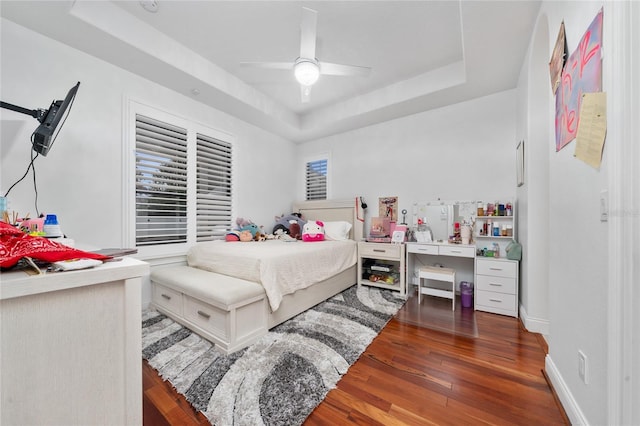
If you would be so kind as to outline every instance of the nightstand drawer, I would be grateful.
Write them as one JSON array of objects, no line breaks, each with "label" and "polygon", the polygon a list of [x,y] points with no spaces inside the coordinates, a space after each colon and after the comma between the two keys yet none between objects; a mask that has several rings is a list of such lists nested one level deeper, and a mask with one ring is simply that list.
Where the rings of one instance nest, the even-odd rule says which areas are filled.
[{"label": "nightstand drawer", "polygon": [[410,253],[422,254],[433,255],[438,255],[439,251],[437,245],[424,244],[407,244],[407,252]]},{"label": "nightstand drawer", "polygon": [[503,277],[515,278],[516,276],[517,264],[514,262],[493,260],[479,259],[478,257],[476,264],[476,273],[480,275],[502,276]]},{"label": "nightstand drawer", "polygon": [[364,257],[370,256],[377,257],[395,258],[398,259],[401,254],[401,245],[397,244],[375,243],[359,243],[358,249],[359,251],[359,256]]},{"label": "nightstand drawer", "polygon": [[479,310],[482,306],[494,308],[512,312],[517,312],[516,307],[516,296],[513,294],[509,294],[485,291],[477,291],[476,296],[476,304]]},{"label": "nightstand drawer", "polygon": [[510,294],[516,294],[516,282],[515,278],[513,278],[494,276],[478,275],[477,278],[476,288],[480,291],[487,291],[503,293]]},{"label": "nightstand drawer", "polygon": [[182,294],[172,289],[168,288],[154,282],[153,287],[153,302],[157,305],[170,311],[176,313],[174,314],[182,315],[183,310],[182,309]]},{"label": "nightstand drawer", "polygon": [[443,245],[439,247],[439,255],[462,257],[473,258],[475,257],[475,247],[467,247],[452,245]]}]

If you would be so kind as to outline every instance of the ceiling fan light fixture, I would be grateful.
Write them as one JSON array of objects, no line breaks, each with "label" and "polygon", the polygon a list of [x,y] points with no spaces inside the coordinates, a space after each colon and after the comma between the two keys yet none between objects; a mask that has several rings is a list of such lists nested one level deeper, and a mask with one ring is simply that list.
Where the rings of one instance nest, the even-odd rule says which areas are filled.
[{"label": "ceiling fan light fixture", "polygon": [[294,73],[297,81],[302,85],[306,86],[310,86],[317,82],[320,74],[320,70],[318,65],[316,62],[309,60],[300,60],[295,63],[294,69]]}]

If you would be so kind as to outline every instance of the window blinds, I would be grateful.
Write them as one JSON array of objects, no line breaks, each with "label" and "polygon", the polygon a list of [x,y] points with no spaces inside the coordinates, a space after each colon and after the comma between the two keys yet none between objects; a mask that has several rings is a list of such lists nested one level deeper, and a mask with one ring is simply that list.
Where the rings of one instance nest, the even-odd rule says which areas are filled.
[{"label": "window blinds", "polygon": [[196,241],[206,241],[224,237],[231,227],[232,215],[232,149],[231,144],[197,133],[197,160],[196,171],[197,189],[196,202],[197,226]]},{"label": "window blinds", "polygon": [[328,164],[327,159],[319,159],[321,160],[310,161],[306,163],[306,200],[323,200],[327,198],[327,172]]},{"label": "window blinds", "polygon": [[142,115],[136,114],[136,231],[136,246],[187,242],[187,130]]}]

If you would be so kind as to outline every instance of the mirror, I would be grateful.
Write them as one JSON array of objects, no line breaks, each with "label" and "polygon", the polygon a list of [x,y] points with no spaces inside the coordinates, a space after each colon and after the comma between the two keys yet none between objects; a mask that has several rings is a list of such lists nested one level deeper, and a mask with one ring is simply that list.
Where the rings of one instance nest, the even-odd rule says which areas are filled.
[{"label": "mirror", "polygon": [[[471,223],[476,213],[476,208],[477,202],[473,201],[439,201],[414,203],[413,210],[412,228],[414,232],[427,229],[431,229],[431,239],[434,241],[447,241],[449,237],[453,233],[454,222],[464,223],[463,222]],[[424,226],[419,226],[419,221],[424,224]],[[419,241],[422,239],[415,238]]]}]

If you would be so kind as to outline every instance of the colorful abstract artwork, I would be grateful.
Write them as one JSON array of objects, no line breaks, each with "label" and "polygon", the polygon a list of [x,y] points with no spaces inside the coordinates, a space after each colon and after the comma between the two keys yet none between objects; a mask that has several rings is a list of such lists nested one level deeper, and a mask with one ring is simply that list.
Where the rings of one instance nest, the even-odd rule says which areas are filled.
[{"label": "colorful abstract artwork", "polygon": [[601,53],[602,43],[603,12],[602,8],[581,39],[577,48],[566,61],[561,78],[561,83],[556,94],[556,115],[555,119],[556,141],[556,151],[560,150],[575,138],[578,129],[580,105],[583,93],[601,92],[602,88],[602,57]]}]

